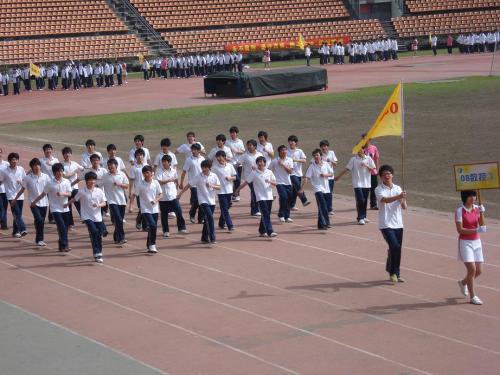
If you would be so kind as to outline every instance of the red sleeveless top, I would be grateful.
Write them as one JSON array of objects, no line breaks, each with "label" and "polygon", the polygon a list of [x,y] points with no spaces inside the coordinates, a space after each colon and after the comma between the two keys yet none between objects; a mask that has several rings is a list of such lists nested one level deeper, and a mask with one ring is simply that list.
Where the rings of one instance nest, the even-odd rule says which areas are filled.
[{"label": "red sleeveless top", "polygon": [[[457,216],[460,211],[462,221],[462,225],[464,229],[477,229],[479,225],[479,219],[480,215],[478,206],[473,206],[472,210],[469,212],[462,206],[457,212]],[[477,233],[466,235],[460,233],[459,239],[468,240],[474,240],[479,239],[479,234]]]}]

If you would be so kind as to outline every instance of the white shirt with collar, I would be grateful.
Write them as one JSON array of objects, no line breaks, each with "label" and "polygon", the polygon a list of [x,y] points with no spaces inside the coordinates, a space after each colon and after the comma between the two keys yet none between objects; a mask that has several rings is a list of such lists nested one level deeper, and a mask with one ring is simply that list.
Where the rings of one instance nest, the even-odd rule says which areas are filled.
[{"label": "white shirt with collar", "polygon": [[[177,188],[175,182],[169,182],[165,184],[160,184],[161,186],[163,195],[161,199],[163,201],[171,201],[176,199],[177,195]],[[172,179],[178,180],[178,175],[177,170],[172,167],[168,170],[164,169],[159,170],[156,175],[156,179],[159,181],[174,180]]]},{"label": "white shirt with collar", "polygon": [[351,158],[345,168],[351,171],[353,188],[371,188],[371,174],[370,169],[376,168],[375,164],[373,160],[370,156],[366,156],[362,158],[358,155],[356,155]]},{"label": "white shirt with collar", "polygon": [[161,186],[157,180],[154,179],[149,183],[144,180],[137,184],[136,189],[138,195],[141,203],[141,207],[140,209],[141,213],[155,214],[159,213],[159,205],[156,201],[153,205],[151,202],[154,202],[162,192]]},{"label": "white shirt with collar", "polygon": [[[329,151],[325,154],[322,153],[321,157],[323,161],[327,163],[332,167],[332,171],[334,171],[333,163],[337,163],[338,161],[338,160],[334,151],[332,150],[327,150]],[[334,179],[334,176],[333,176],[328,179]]]},{"label": "white shirt with collar", "polygon": [[84,180],[85,178],[85,174],[89,172],[93,172],[97,175],[97,179],[96,183],[98,187],[102,187],[103,182],[103,178],[106,173],[108,173],[107,169],[100,166],[96,169],[92,168],[86,168],[82,171],[80,176],[80,180]]},{"label": "white shirt with collar", "polygon": [[[137,148],[134,146],[129,150],[128,157],[129,162],[134,162],[135,160],[135,151],[139,148]],[[144,160],[147,162],[151,161],[151,158],[149,150],[145,147],[141,147],[141,148],[144,152],[145,156],[144,155]]]},{"label": "white shirt with collar", "polygon": [[94,153],[88,153],[90,152],[86,151],[82,154],[81,161],[81,165],[85,168],[91,168],[91,166],[90,157],[95,154],[99,156],[102,162],[102,155],[100,152],[96,151],[92,152]]},{"label": "white shirt with collar", "polygon": [[256,170],[252,171],[246,179],[247,183],[253,183],[253,187],[256,197],[256,201],[273,200],[273,194],[272,185],[265,180],[270,181],[276,182],[276,179],[272,171],[266,168],[264,171]]},{"label": "white shirt with collar", "polygon": [[[14,169],[9,166],[0,170],[0,182],[4,185],[5,189],[6,196],[9,201],[14,199],[22,186],[22,182],[26,175],[24,168],[20,166],[16,166]],[[18,200],[24,200],[24,194],[21,194],[18,198]]]},{"label": "white shirt with collar", "polygon": [[401,194],[402,190],[400,186],[394,184],[390,187],[382,183],[378,185],[375,191],[379,209],[378,212],[379,229],[384,229],[389,228],[396,229],[403,228],[402,209],[400,200],[397,200],[390,203],[381,203],[382,198],[389,198]]},{"label": "white shirt with collar", "polygon": [[[0,172],[3,169],[8,167],[9,165],[9,163],[8,162],[4,160],[0,160]],[[0,194],[3,193],[5,193],[5,186],[2,184],[0,184]]]},{"label": "white shirt with collar", "polygon": [[171,157],[171,163],[170,163],[173,168],[176,169],[178,162],[176,157],[174,153],[170,151],[169,150],[166,154],[162,151],[160,151],[156,156],[154,162],[154,166],[156,166],[158,168],[163,169],[162,164],[162,160],[163,156],[168,155]]},{"label": "white shirt with collar", "polygon": [[212,148],[207,157],[207,159],[211,160],[212,162],[215,160],[215,156],[218,151],[224,151],[226,154],[226,160],[231,161],[233,157],[233,154],[231,150],[228,146],[224,145],[221,149],[217,146],[213,148]]},{"label": "white shirt with collar", "polygon": [[51,212],[69,212],[69,207],[64,207],[68,202],[68,197],[64,196],[57,196],[58,193],[72,193],[72,188],[69,180],[63,178],[60,180],[51,179],[51,181],[45,185],[44,192],[47,195]]},{"label": "white shirt with collar", "polygon": [[40,158],[42,172],[46,174],[50,177],[53,177],[52,166],[57,163],[59,163],[59,160],[55,157],[52,156],[50,159],[46,157],[44,157]]},{"label": "white shirt with collar", "polygon": [[[241,139],[237,138],[233,141],[230,137],[226,142],[226,146],[230,148],[233,155],[233,157],[230,161],[235,165],[241,164],[240,163],[240,161],[242,156],[245,151],[245,147],[243,142]],[[240,151],[240,154],[236,153]]]},{"label": "white shirt with collar", "polygon": [[305,176],[310,180],[312,188],[315,193],[318,192],[325,193],[330,193],[328,179],[327,177],[322,177],[321,174],[323,175],[333,173],[333,169],[329,163],[322,161],[320,165],[313,161],[309,165],[307,170]]},{"label": "white shirt with collar", "polygon": [[192,185],[191,183],[194,177],[201,173],[201,162],[206,159],[202,156],[200,154],[197,158],[192,155],[187,158],[186,159],[184,164],[183,169],[187,174],[187,178],[188,184]]},{"label": "white shirt with collar", "polygon": [[[302,159],[306,160],[306,156],[302,149],[296,148],[294,149],[288,149],[287,154],[287,156],[293,160],[297,160]],[[296,176],[301,177],[303,176],[302,165],[304,163],[294,162],[293,163],[293,172],[290,174]]]},{"label": "white shirt with collar", "polygon": [[289,157],[285,157],[285,159],[276,158],[269,164],[269,169],[272,170],[275,176],[277,184],[282,185],[291,185],[290,175],[280,163],[280,160],[287,168],[293,169],[293,160]]},{"label": "white shirt with collar", "polygon": [[252,154],[247,151],[242,155],[240,161],[242,165],[242,179],[245,180],[249,176],[252,171],[257,169],[256,160],[259,156],[263,156],[263,154],[257,151],[253,154]]},{"label": "white shirt with collar", "polygon": [[118,170],[116,174],[109,173],[104,174],[102,183],[108,204],[122,205],[126,205],[126,190],[121,187],[116,185],[116,183],[123,185],[128,185],[129,181],[126,174]]},{"label": "white shirt with collar", "polygon": [[[46,184],[50,183],[51,179],[48,175],[42,172],[39,176],[32,173],[28,173],[24,178],[22,182],[22,186],[27,190],[28,194],[28,200],[30,204],[44,191]],[[37,202],[36,206],[41,207],[48,207],[48,199],[45,195],[39,202]]]},{"label": "white shirt with collar", "polygon": [[259,143],[257,145],[257,151],[259,151],[266,159],[266,166],[267,164],[267,167],[272,160],[271,155],[269,154],[274,152],[272,143],[268,142],[264,145],[263,145]]},{"label": "white shirt with collar", "polygon": [[85,186],[77,193],[74,199],[80,203],[80,215],[82,220],[89,220],[95,222],[102,222],[102,216],[100,204],[104,203],[106,200],[104,192],[98,187],[94,187],[93,189],[89,189]]},{"label": "white shirt with collar", "polygon": [[197,189],[197,195],[199,204],[215,205],[215,198],[217,190],[211,187],[208,187],[207,184],[214,185],[220,185],[220,181],[216,174],[211,171],[208,176],[202,173],[200,173],[193,177],[189,185]]},{"label": "white shirt with collar", "polygon": [[144,179],[144,177],[142,173],[142,168],[148,164],[144,164],[146,163],[140,164],[134,163],[131,168],[130,171],[130,175],[129,173],[130,180],[133,180],[133,187],[132,192],[133,194],[138,195],[137,187]]},{"label": "white shirt with collar", "polygon": [[212,170],[217,176],[220,182],[220,189],[217,194],[233,194],[233,181],[227,180],[227,177],[232,177],[236,176],[236,170],[232,164],[228,162],[224,165],[220,164],[216,159],[212,166]]},{"label": "white shirt with collar", "polygon": [[[126,166],[122,158],[118,156],[114,156],[112,159],[115,159],[117,162],[117,170],[120,171],[126,171]],[[107,163],[110,159],[109,157],[104,157],[102,160],[102,166],[106,168],[107,168]]]},{"label": "white shirt with collar", "polygon": [[[177,154],[178,153],[185,154],[186,156],[186,157],[191,154],[191,148],[192,144],[185,143],[181,145],[176,149]],[[199,144],[201,148],[201,152],[205,152],[204,147],[200,142],[197,141],[193,142]]]},{"label": "white shirt with collar", "polygon": [[[73,161],[69,161],[71,162],[63,162],[65,179],[66,178],[72,183],[78,179],[78,174],[84,170],[82,166],[75,162]],[[76,183],[73,188],[78,189],[78,185]],[[66,176],[71,175],[70,178]]]}]

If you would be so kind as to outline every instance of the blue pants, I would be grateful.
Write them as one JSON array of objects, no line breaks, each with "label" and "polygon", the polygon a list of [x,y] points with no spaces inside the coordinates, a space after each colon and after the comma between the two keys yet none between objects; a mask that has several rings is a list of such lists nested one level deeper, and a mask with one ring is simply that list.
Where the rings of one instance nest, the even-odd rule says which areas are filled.
[{"label": "blue pants", "polygon": [[232,194],[230,193],[228,194],[220,194],[218,195],[219,203],[221,214],[218,224],[219,228],[223,228],[227,225],[228,229],[232,229],[234,226],[232,222],[232,220],[230,216],[229,209],[231,204],[231,200]]},{"label": "blue pants", "polygon": [[216,240],[215,233],[213,214],[215,209],[215,205],[211,205],[204,203],[200,205],[200,209],[202,213],[204,221],[202,233],[201,241],[206,242],[213,242]]},{"label": "blue pants", "polygon": [[190,191],[190,202],[191,208],[190,206],[189,214],[190,218],[194,218],[196,214],[197,210],[198,212],[198,223],[201,223],[203,214],[199,208],[200,207],[199,205],[197,193],[197,189],[191,186]]},{"label": "blue pants", "polygon": [[301,186],[302,177],[297,176],[293,175],[290,175],[290,177],[292,185],[292,196],[290,202],[290,208],[295,207],[297,198],[298,197],[302,203],[303,204],[308,201],[307,200],[305,193],[303,192],[299,194],[298,191],[300,190]]},{"label": "blue pants", "polygon": [[253,183],[249,183],[248,185],[250,189],[251,197],[250,206],[251,212],[250,210],[251,215],[254,215],[259,212],[259,207],[257,203],[256,198],[255,192],[253,187]]},{"label": "blue pants", "polygon": [[[70,205],[70,218],[69,225],[74,226],[73,207],[73,205]],[[76,208],[79,215],[80,215],[80,202],[75,201],[74,204],[75,208]],[[80,190],[76,189],[73,189],[71,193],[71,195],[70,199],[74,198],[78,192]]]},{"label": "blue pants", "polygon": [[169,201],[159,201],[161,216],[161,223],[163,232],[169,232],[168,215],[169,212],[174,212],[176,216],[177,224],[178,231],[186,229],[185,221],[182,215],[182,210],[178,200],[176,199]]},{"label": "blue pants", "polygon": [[327,193],[326,199],[327,207],[328,212],[333,212],[333,193],[335,180],[331,179],[329,180],[328,181],[329,185],[329,189],[330,193]]},{"label": "blue pants", "polygon": [[35,242],[37,243],[44,240],[44,224],[47,211],[47,207],[43,207],[35,206],[36,207],[31,207],[31,211],[33,215],[34,221],[34,225],[36,233]]},{"label": "blue pants", "polygon": [[99,254],[102,255],[102,234],[105,228],[102,221],[100,222],[95,222],[91,220],[85,220],[85,224],[86,224],[88,229],[92,247],[94,258]]},{"label": "blue pants", "polygon": [[357,220],[365,219],[366,217],[368,199],[370,188],[354,188],[355,197],[356,201],[357,215]]},{"label": "blue pants", "polygon": [[59,237],[58,243],[58,247],[60,251],[68,247],[68,228],[70,219],[70,215],[69,211],[67,212],[51,212],[57,228]]},{"label": "blue pants", "polygon": [[6,195],[6,193],[0,193],[0,225],[4,228],[8,227],[7,226],[7,215],[8,201]]},{"label": "blue pants", "polygon": [[399,278],[400,274],[401,250],[402,246],[403,234],[403,228],[399,228],[395,229],[391,228],[381,229],[382,234],[389,247],[388,251],[388,255],[386,265],[386,271],[391,275],[396,274]]},{"label": "blue pants", "polygon": [[22,216],[23,205],[24,201],[22,200],[17,200],[15,205],[13,207],[11,204],[11,210],[13,217],[13,227],[12,234],[20,233],[26,231],[26,227]]},{"label": "blue pants", "polygon": [[156,244],[156,236],[157,228],[158,214],[156,213],[152,214],[148,213],[142,213],[142,216],[147,225],[148,229],[147,243],[147,247],[151,246]]},{"label": "blue pants", "polygon": [[136,198],[137,206],[139,210],[139,211],[136,217],[136,225],[141,225],[142,229],[145,230],[147,229],[147,224],[144,217],[141,212],[140,209],[140,200],[138,196]]},{"label": "blue pants", "polygon": [[125,240],[125,234],[123,226],[123,219],[125,215],[125,211],[126,205],[109,204],[109,207],[111,218],[114,224],[115,228],[113,235],[113,239],[116,243]]},{"label": "blue pants", "polygon": [[271,221],[271,216],[270,218],[273,200],[262,200],[257,202],[261,215],[259,227],[259,233],[262,234],[267,234],[269,235],[274,232],[272,226]]},{"label": "blue pants", "polygon": [[236,172],[237,172],[236,177],[236,178],[233,183],[233,191],[237,191],[236,190],[241,184],[241,178],[242,170],[242,166],[235,166]]},{"label": "blue pants", "polygon": [[278,217],[288,219],[290,216],[290,203],[292,195],[292,186],[288,185],[278,184],[276,187],[278,193],[279,199],[279,206]]},{"label": "blue pants", "polygon": [[330,224],[329,216],[328,211],[328,205],[327,201],[328,197],[328,193],[319,192],[315,192],[315,196],[318,208],[318,220],[317,225],[318,229],[322,229],[327,228]]}]

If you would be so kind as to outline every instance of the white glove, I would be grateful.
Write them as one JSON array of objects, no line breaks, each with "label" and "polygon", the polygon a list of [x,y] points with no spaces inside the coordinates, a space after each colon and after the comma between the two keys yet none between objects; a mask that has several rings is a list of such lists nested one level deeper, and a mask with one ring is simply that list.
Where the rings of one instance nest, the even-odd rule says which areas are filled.
[{"label": "white glove", "polygon": [[486,212],[485,211],[485,209],[484,205],[481,204],[478,208],[479,208],[479,212],[482,213]]},{"label": "white glove", "polygon": [[487,226],[479,226],[476,230],[477,233],[486,233],[487,231]]}]

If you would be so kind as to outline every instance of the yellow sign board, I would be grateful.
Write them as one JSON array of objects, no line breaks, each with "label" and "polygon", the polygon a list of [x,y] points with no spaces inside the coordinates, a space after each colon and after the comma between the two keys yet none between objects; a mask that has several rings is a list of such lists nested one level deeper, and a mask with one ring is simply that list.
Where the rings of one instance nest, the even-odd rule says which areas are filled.
[{"label": "yellow sign board", "polygon": [[499,167],[499,162],[486,162],[484,163],[465,164],[459,165],[454,165],[456,191],[470,190],[493,189],[500,188]]}]

